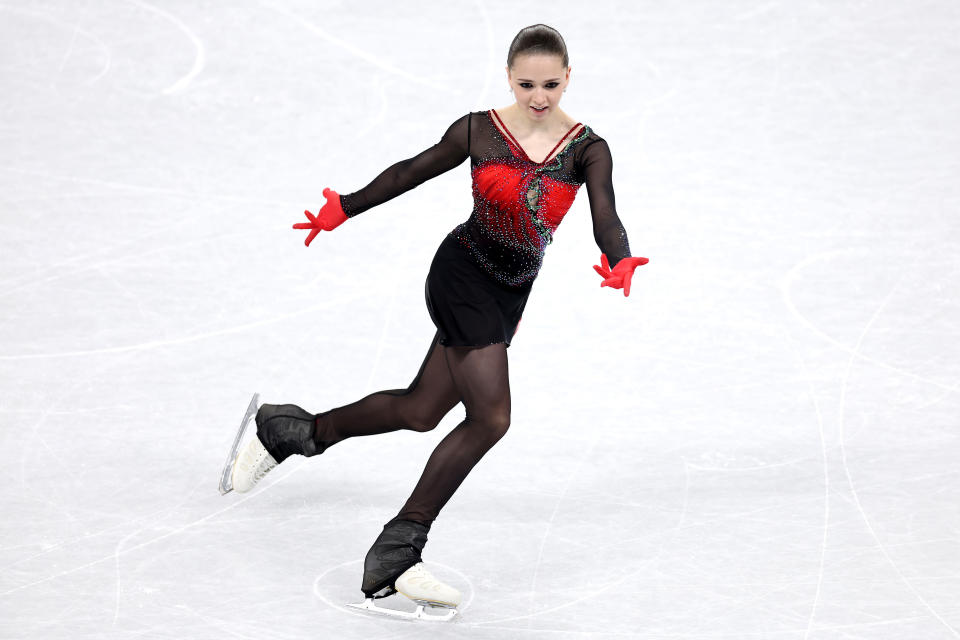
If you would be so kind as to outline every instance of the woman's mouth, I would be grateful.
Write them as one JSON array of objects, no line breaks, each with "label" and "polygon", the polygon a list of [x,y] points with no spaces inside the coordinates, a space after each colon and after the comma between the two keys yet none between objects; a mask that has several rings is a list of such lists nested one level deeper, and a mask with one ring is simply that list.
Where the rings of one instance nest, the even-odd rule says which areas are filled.
[{"label": "woman's mouth", "polygon": [[540,113],[544,112],[547,108],[547,106],[543,106],[542,108],[538,108],[532,105],[531,104],[531,108],[537,112]]}]

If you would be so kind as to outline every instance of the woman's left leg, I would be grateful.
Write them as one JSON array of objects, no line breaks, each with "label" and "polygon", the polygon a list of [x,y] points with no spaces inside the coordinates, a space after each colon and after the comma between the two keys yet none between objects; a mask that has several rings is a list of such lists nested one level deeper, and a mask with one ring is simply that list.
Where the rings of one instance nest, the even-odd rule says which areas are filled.
[{"label": "woman's left leg", "polygon": [[429,526],[472,469],[492,446],[504,436],[510,424],[511,403],[506,345],[501,342],[482,347],[443,347],[451,376],[466,409],[466,418],[440,442],[430,457],[419,481],[410,497],[396,518],[415,521]]},{"label": "woman's left leg", "polygon": [[[505,343],[498,343],[482,347],[443,347],[450,374],[466,409],[466,418],[439,443],[430,457],[420,479],[413,492],[397,516],[384,525],[383,530],[368,552],[364,562],[364,576],[361,588],[367,597],[388,595],[396,590],[393,584],[410,568],[421,562],[421,556],[432,522],[478,461],[507,431],[510,420],[510,397]],[[454,605],[459,603],[459,594],[448,587],[447,592],[456,594]]]}]

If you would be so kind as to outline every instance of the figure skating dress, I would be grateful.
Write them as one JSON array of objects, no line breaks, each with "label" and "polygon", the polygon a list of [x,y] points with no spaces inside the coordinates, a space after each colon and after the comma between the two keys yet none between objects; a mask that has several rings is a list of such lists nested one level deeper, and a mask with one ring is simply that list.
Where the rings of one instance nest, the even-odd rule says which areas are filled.
[{"label": "figure skating dress", "polygon": [[509,348],[536,277],[542,265],[545,250],[583,183],[587,185],[595,241],[613,268],[620,259],[631,256],[625,231],[616,212],[612,179],[612,159],[607,142],[588,126],[576,123],[540,163],[529,158],[494,110],[467,113],[451,124],[438,143],[415,156],[392,165],[361,190],[341,196],[340,203],[347,218],[355,216],[461,164],[468,157],[470,161],[474,207],[470,217],[447,234],[433,258],[425,284],[426,305],[442,344],[449,346],[481,346],[502,342]]}]

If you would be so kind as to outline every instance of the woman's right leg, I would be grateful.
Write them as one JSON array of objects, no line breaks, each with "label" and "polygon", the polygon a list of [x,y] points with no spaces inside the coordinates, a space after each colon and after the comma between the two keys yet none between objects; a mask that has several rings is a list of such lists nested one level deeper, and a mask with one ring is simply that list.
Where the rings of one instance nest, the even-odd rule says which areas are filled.
[{"label": "woman's right leg", "polygon": [[328,447],[349,437],[372,435],[404,429],[419,431],[428,431],[436,427],[445,415],[462,400],[452,378],[444,356],[444,347],[439,342],[439,331],[434,337],[417,375],[407,388],[375,392],[353,403],[318,414],[316,418],[316,440]]}]

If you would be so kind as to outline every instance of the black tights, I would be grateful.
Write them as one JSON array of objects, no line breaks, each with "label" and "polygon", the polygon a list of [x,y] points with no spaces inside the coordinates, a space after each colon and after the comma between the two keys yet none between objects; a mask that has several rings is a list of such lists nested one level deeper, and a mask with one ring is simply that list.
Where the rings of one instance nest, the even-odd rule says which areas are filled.
[{"label": "black tights", "polygon": [[351,404],[332,409],[316,416],[317,438],[329,446],[350,437],[385,433],[403,429],[425,432],[434,429],[448,412],[463,401],[467,417],[439,443],[430,457],[416,487],[397,517],[417,521],[429,526],[478,461],[506,432],[509,426],[511,408],[506,347],[505,342],[479,347],[443,346],[436,333],[419,372],[408,388],[376,392]]}]

